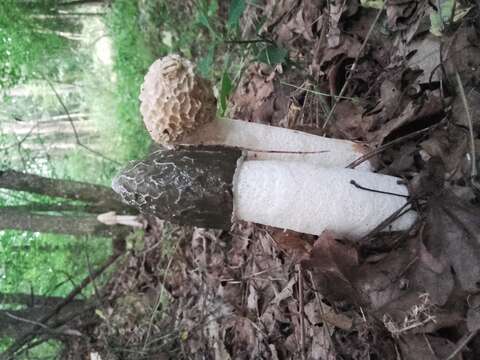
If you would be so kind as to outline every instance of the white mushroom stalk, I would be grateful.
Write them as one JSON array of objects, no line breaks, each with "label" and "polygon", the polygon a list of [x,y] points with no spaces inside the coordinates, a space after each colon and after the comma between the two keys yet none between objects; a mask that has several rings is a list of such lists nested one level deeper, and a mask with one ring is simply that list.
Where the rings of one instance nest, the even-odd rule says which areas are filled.
[{"label": "white mushroom stalk", "polygon": [[138,227],[140,228],[144,226],[140,221],[138,216],[130,215],[118,215],[113,211],[112,211],[97,215],[97,220],[102,223],[109,226],[119,225],[123,225],[133,227]]},{"label": "white mushroom stalk", "polygon": [[[202,227],[229,228],[232,220],[241,220],[317,235],[325,230],[329,230],[352,239],[360,239],[376,228],[388,217],[406,205],[408,193],[406,186],[398,184],[399,178],[378,174],[347,169],[323,168],[307,163],[279,160],[249,161],[235,148],[205,147],[181,147],[174,150],[164,150],[153,153],[146,159],[132,163],[113,180],[113,188],[129,204],[137,207],[140,211],[174,222]],[[385,230],[397,231],[410,229],[416,218],[415,212],[409,211],[389,225]],[[363,187],[383,192],[378,193],[362,189],[352,185],[352,181]]]},{"label": "white mushroom stalk", "polygon": [[[194,74],[194,66],[191,62],[176,55],[170,55],[154,62],[145,77],[140,96],[141,104],[140,108],[146,127],[154,141],[163,145],[222,145],[236,147],[246,150],[247,159],[302,161],[325,167],[344,167],[365,154],[367,148],[357,143],[345,140],[332,139],[303,132],[283,128],[237,120],[216,118],[216,100],[207,81]],[[371,164],[367,161],[358,166],[357,170],[371,170]]]},{"label": "white mushroom stalk", "polygon": [[[330,230],[337,234],[353,239],[359,239],[370,233],[388,217],[406,205],[408,193],[406,186],[398,184],[399,179],[395,177],[367,172],[361,172],[349,169],[337,169],[317,167],[309,163],[269,160],[271,161],[246,161],[240,164],[236,172],[236,179],[234,183],[234,216],[239,219],[310,234],[320,234],[325,230]],[[389,225],[385,230],[395,231],[410,229],[416,218],[414,211],[409,211]],[[378,192],[361,189],[353,185],[352,182],[368,189],[382,191]]]}]

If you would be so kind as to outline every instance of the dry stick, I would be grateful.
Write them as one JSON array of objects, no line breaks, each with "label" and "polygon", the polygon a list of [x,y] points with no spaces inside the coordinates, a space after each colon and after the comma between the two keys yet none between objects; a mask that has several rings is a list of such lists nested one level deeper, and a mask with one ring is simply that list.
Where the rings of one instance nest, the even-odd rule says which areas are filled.
[{"label": "dry stick", "polygon": [[465,93],[462,81],[457,69],[455,69],[455,75],[458,87],[459,87],[460,95],[465,110],[468,128],[469,129],[470,151],[471,161],[472,165],[471,166],[471,170],[470,179],[472,184],[476,190],[480,191],[480,185],[477,181],[476,178],[478,174],[477,169],[476,161],[475,142],[473,129],[472,120],[470,109]]},{"label": "dry stick", "polygon": [[[92,281],[100,275],[112,264],[118,259],[121,254],[117,253],[112,255],[104,264],[93,273],[88,275],[76,288],[72,290],[68,296],[49,313],[38,320],[38,323],[45,323],[61,311],[61,309],[69,303]],[[0,359],[13,360],[15,353],[19,350],[33,338],[35,337],[36,333],[41,326],[38,325],[23,335],[1,355]]]},{"label": "dry stick", "polygon": [[300,344],[301,356],[302,360],[306,360],[305,347],[305,325],[304,316],[305,318],[304,309],[304,305],[303,282],[303,273],[301,264],[297,264],[298,280],[298,293],[300,324]]},{"label": "dry stick", "polygon": [[458,354],[468,343],[478,332],[479,331],[478,329],[469,333],[468,333],[462,337],[458,343],[458,345],[454,351],[447,357],[446,356],[445,360],[451,360],[455,358]]},{"label": "dry stick", "polygon": [[108,157],[97,151],[83,144],[80,140],[80,138],[76,128],[68,110],[61,97],[58,93],[53,85],[47,77],[43,77],[50,87],[54,93],[57,99],[67,115],[70,124],[74,133],[77,145],[78,145],[84,148],[88,151],[97,156],[103,159],[111,162],[118,165],[121,165],[121,163],[113,159]]},{"label": "dry stick", "polygon": [[385,2],[383,2],[382,6],[379,10],[366,36],[356,57],[350,71],[344,84],[338,96],[335,96],[333,105],[321,129],[325,129],[333,115],[335,111],[338,101],[335,100],[338,98],[342,98],[353,75],[355,71],[358,64],[359,59],[373,31],[373,30],[377,23],[385,7]]},{"label": "dry stick", "polygon": [[435,124],[430,126],[423,129],[418,130],[409,134],[396,139],[373,150],[360,157],[346,166],[346,168],[350,168],[353,169],[365,161],[366,161],[390,147],[397,144],[414,137],[427,131],[439,125]]},{"label": "dry stick", "polygon": [[[359,242],[365,241],[367,239],[373,236],[375,236],[392,223],[397,219],[404,215],[406,213],[411,210],[411,200],[408,200],[401,208],[397,210],[389,216],[376,227],[371,231],[360,239]],[[407,231],[407,233],[413,228],[415,227],[416,223],[414,223]]]}]

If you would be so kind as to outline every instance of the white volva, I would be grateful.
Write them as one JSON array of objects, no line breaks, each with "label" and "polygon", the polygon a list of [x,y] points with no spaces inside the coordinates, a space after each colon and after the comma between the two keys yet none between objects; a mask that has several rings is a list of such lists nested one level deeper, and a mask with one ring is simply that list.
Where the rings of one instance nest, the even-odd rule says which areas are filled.
[{"label": "white volva", "polygon": [[[407,199],[398,196],[376,193],[356,188],[350,183],[352,179],[362,186],[372,189],[390,192],[397,194],[408,195],[407,187],[397,184],[398,178],[384,175],[347,169],[328,169],[301,162],[267,160],[265,161],[245,161],[237,168],[234,186],[234,216],[238,219],[317,235],[328,229],[337,234],[357,239],[365,236],[389,216],[405,204]],[[395,221],[387,230],[406,230],[415,222],[416,212],[410,211]]]},{"label": "white volva", "polygon": [[[247,159],[255,160],[286,160],[306,162],[314,165],[326,167],[344,167],[365,154],[366,150],[362,145],[349,141],[323,137],[289,129],[231,119],[222,119],[210,122],[196,129],[195,133],[182,139],[177,143],[188,144],[223,145],[237,147],[247,150]],[[372,170],[370,162],[366,161],[357,166],[357,170]]]}]

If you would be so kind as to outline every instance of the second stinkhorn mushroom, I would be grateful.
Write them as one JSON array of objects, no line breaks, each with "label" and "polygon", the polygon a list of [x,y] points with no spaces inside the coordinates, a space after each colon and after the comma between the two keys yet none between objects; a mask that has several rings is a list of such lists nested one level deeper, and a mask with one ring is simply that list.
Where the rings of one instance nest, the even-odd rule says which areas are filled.
[{"label": "second stinkhorn mushroom", "polygon": [[[354,142],[323,137],[289,129],[231,119],[216,119],[216,99],[208,82],[194,73],[194,65],[189,61],[177,55],[170,55],[154,62],[145,77],[140,96],[141,104],[140,108],[146,127],[154,141],[163,145],[187,144],[192,145],[224,145],[246,149],[248,159],[302,161],[325,167],[344,167],[363,155],[366,151],[365,147]],[[358,166],[358,170],[371,170],[371,164],[367,161]]]},{"label": "second stinkhorn mushroom", "polygon": [[[175,150],[160,150],[149,155],[146,159],[132,163],[113,180],[113,188],[129,204],[137,207],[140,211],[174,222],[202,227],[219,228],[229,228],[232,220],[238,219],[318,235],[327,229],[341,235],[357,240],[372,231],[388,217],[406,205],[408,192],[404,185],[400,185],[395,177],[347,169],[322,168],[305,162],[271,160],[259,161],[244,160],[244,153],[238,149],[215,146],[180,147]],[[412,210],[391,223],[387,230],[406,230],[414,223],[416,216]],[[385,192],[381,194],[365,190],[352,185],[352,181],[362,187]]]}]

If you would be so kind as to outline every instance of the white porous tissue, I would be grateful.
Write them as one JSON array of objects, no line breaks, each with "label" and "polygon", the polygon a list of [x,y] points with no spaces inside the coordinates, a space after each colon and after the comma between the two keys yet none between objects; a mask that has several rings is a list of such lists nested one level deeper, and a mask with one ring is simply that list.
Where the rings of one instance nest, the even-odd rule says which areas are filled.
[{"label": "white porous tissue", "polygon": [[[369,172],[346,169],[329,169],[302,162],[270,160],[252,161],[246,160],[237,169],[234,187],[234,216],[238,219],[315,235],[321,234],[325,230],[330,230],[339,235],[354,239],[358,239],[368,234],[389,216],[406,204],[407,199],[399,196],[378,193],[360,189],[351,184],[351,180],[366,188],[402,195],[408,195],[407,187],[398,183],[399,178]],[[412,226],[416,218],[415,211],[409,211],[388,226],[386,231],[407,230]]]}]

